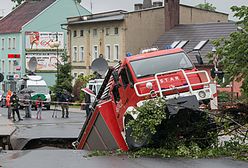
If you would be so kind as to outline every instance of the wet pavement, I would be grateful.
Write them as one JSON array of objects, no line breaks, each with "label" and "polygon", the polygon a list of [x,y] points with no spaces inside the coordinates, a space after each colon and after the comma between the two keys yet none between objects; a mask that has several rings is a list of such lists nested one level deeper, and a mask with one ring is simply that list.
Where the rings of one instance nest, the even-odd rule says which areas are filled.
[{"label": "wet pavement", "polygon": [[[136,168],[178,168],[248,168],[248,162],[239,161],[228,158],[206,159],[189,159],[173,158],[169,159],[151,158],[130,158],[127,156],[108,156],[88,157],[88,151],[61,149],[53,147],[44,147],[34,150],[16,150],[0,151],[0,167],[7,168],[11,167],[16,168],[53,168],[57,167],[62,168],[66,168],[70,167],[77,168],[85,167],[96,168],[123,168],[131,167]],[[77,138],[85,120],[85,113],[79,109],[70,109],[71,113],[69,119],[61,118],[61,112],[57,111],[57,118],[52,118],[53,110],[48,111],[44,110],[42,114],[42,120],[36,120],[35,111],[32,112],[32,118],[13,123],[9,120],[7,120],[7,109],[3,108],[0,108],[0,125],[4,131],[6,127],[17,128],[11,137],[12,145],[15,149],[22,149],[31,139],[54,138]],[[21,115],[24,116],[24,111],[21,111]]]},{"label": "wet pavement", "polygon": [[0,153],[0,167],[9,168],[9,167],[18,168],[56,168],[54,167],[63,168],[70,168],[68,167],[77,168],[87,167],[92,168],[130,168],[248,168],[248,163],[246,162],[233,160],[229,158],[215,159],[171,159],[149,158],[129,158],[126,156],[107,156],[87,157],[87,151],[63,150],[56,150],[52,149],[50,150],[43,150],[21,151],[12,151],[4,152]]},{"label": "wet pavement", "polygon": [[[34,109],[32,112],[32,118],[24,118],[25,114],[23,110],[20,110],[21,116],[23,119],[23,121],[19,121],[14,123],[10,120],[8,120],[8,123],[12,123],[17,129],[11,136],[11,144],[13,149],[17,150],[21,150],[29,141],[33,139],[58,138],[77,138],[79,134],[85,120],[85,112],[75,108],[74,109],[70,109],[70,113],[69,118],[61,118],[61,111],[47,110],[42,111],[42,120],[36,120],[36,112]],[[1,118],[5,118],[5,122],[7,118],[7,108],[0,108]],[[52,116],[54,112],[57,112],[57,118],[53,118]],[[7,123],[5,127],[7,129]],[[4,126],[4,124],[1,125]]]}]

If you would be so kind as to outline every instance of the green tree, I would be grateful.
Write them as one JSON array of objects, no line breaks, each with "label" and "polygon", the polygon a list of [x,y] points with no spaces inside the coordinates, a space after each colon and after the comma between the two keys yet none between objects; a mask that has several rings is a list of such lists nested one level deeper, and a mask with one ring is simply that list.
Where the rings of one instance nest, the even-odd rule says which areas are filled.
[{"label": "green tree", "polygon": [[217,8],[212,5],[214,4],[206,3],[202,3],[204,4],[199,4],[196,6],[195,7],[202,9],[211,11],[215,11],[216,9]]},{"label": "green tree", "polygon": [[89,81],[90,79],[94,78],[94,75],[90,75],[86,76],[82,75],[79,75],[75,82],[75,84],[74,84],[72,93],[73,93],[75,100],[80,101],[82,101],[84,99],[84,95],[82,91],[80,90],[85,87],[86,87],[86,85]]},{"label": "green tree", "polygon": [[237,23],[240,31],[238,31],[231,33],[229,38],[225,39],[224,38],[216,40],[212,43],[216,46],[216,53],[218,56],[220,60],[220,64],[223,69],[225,73],[225,80],[226,78],[228,83],[229,82],[234,80],[238,81],[242,81],[242,86],[241,86],[243,94],[246,98],[247,101],[248,99],[248,45],[248,6],[242,6],[240,7],[235,6],[231,7],[232,11],[235,12],[235,16],[236,18],[237,16],[240,21]]},{"label": "green tree", "polygon": [[72,68],[71,64],[67,62],[68,58],[67,59],[66,51],[65,51],[62,56],[62,62],[63,60],[64,64],[59,64],[58,67],[58,73],[56,75],[57,79],[56,80],[56,84],[50,88],[52,92],[56,94],[57,93],[61,92],[62,90],[66,90],[72,93],[72,83],[73,77],[71,76],[71,72]]}]

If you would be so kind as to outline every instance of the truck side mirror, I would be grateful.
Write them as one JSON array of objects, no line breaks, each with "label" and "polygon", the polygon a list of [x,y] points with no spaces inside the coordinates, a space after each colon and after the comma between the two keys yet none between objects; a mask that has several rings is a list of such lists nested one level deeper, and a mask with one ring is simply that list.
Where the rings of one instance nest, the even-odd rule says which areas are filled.
[{"label": "truck side mirror", "polygon": [[96,97],[96,95],[91,89],[87,88],[82,88],[81,90],[87,94],[91,96]]},{"label": "truck side mirror", "polygon": [[50,96],[52,93],[52,91],[49,91]]}]

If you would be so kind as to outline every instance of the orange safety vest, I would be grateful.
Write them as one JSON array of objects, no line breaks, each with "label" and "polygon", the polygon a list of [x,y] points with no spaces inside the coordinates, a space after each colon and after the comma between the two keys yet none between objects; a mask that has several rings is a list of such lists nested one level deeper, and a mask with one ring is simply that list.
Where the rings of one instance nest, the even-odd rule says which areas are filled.
[{"label": "orange safety vest", "polygon": [[10,105],[10,99],[11,95],[9,93],[6,97],[6,106],[9,107]]}]

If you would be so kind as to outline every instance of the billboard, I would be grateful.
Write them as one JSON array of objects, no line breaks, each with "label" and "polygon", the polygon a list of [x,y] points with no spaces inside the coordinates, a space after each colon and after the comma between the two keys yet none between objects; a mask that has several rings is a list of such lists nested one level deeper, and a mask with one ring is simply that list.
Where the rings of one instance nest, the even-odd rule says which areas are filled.
[{"label": "billboard", "polygon": [[[37,66],[36,70],[39,71],[56,71],[57,69],[57,54],[55,53],[29,53],[27,54],[26,55],[26,67],[29,71],[29,67],[28,64],[29,60],[33,57],[36,57],[38,63]],[[60,55],[58,55],[58,64],[62,64],[62,60]]]},{"label": "billboard", "polygon": [[25,32],[26,46],[26,50],[44,50],[57,49],[57,48],[52,45],[52,42],[56,41],[56,38],[59,43],[58,49],[65,49],[64,48],[64,33],[62,32]]}]

